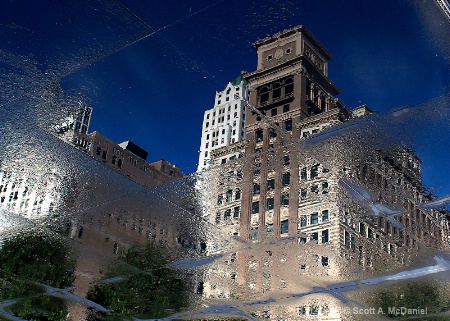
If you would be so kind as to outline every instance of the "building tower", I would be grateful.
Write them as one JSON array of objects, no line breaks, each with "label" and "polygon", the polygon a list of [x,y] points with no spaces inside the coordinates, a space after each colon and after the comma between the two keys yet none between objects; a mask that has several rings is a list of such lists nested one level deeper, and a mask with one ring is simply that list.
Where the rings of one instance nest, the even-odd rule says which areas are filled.
[{"label": "building tower", "polygon": [[245,136],[245,121],[246,113],[245,106],[248,99],[247,83],[243,76],[243,72],[236,78],[227,84],[224,90],[220,92],[216,92],[214,108],[205,111],[202,129],[202,134],[198,167],[198,171],[206,168],[211,157],[211,152],[214,150],[242,140]]},{"label": "building tower", "polygon": [[[249,82],[249,100],[251,105],[256,107],[259,112],[248,112],[246,130],[248,142],[245,153],[249,155],[260,152],[264,154],[272,148],[277,149],[281,141],[275,130],[262,121],[262,114],[289,133],[294,141],[339,122],[352,113],[338,100],[333,98],[340,91],[328,78],[328,62],[331,58],[330,54],[302,25],[258,41],[254,45],[257,49],[258,59],[257,70],[243,76]],[[296,193],[288,194],[283,192],[289,188],[293,191],[298,190],[299,174],[298,162],[286,154],[282,161],[284,170],[274,171],[268,168],[267,158],[255,156],[255,165],[260,168],[256,171],[244,173],[244,186],[242,202],[241,237],[245,238],[258,239],[262,234],[257,232],[265,229],[267,225],[275,237],[281,235],[296,235],[298,226],[288,223],[297,221],[299,197]],[[265,209],[274,211],[272,218],[266,223]],[[316,121],[320,114],[327,114],[326,120]],[[309,119],[317,119],[307,126],[303,125]],[[279,213],[282,207],[284,213]]]}]

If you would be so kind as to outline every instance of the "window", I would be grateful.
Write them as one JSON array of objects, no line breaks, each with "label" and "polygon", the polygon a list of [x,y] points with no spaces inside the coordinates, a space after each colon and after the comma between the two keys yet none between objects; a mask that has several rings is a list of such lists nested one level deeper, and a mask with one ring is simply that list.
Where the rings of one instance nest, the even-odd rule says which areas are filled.
[{"label": "window", "polygon": [[255,136],[256,142],[261,142],[263,139],[263,131],[262,129],[258,129],[257,131],[256,129]]},{"label": "window", "polygon": [[234,207],[233,216],[233,218],[239,218],[240,216],[240,207]]},{"label": "window", "polygon": [[290,165],[290,160],[289,156],[285,155],[283,158],[283,165],[288,166],[286,165]]},{"label": "window", "polygon": [[114,165],[116,162],[116,156],[114,156],[116,155],[112,156],[111,163]]},{"label": "window", "polygon": [[267,202],[266,210],[270,210],[274,209],[274,198],[269,198],[268,197]]},{"label": "window", "polygon": [[350,234],[346,231],[344,231],[344,243],[348,248],[350,245]]},{"label": "window", "polygon": [[207,114],[206,118],[209,119],[210,118],[210,114]]},{"label": "window", "polygon": [[207,157],[208,155],[208,151],[205,151],[204,157]]},{"label": "window", "polygon": [[225,129],[222,130],[222,135],[226,134],[225,133]]},{"label": "window", "polygon": [[306,168],[302,168],[301,171],[300,175],[301,179],[307,179],[307,173]]},{"label": "window", "polygon": [[270,128],[268,132],[269,132],[269,136],[270,138],[274,138],[278,136],[277,135],[276,131],[272,128]]},{"label": "window", "polygon": [[267,231],[268,235],[273,235],[273,224],[268,224],[267,227]]},{"label": "window", "polygon": [[316,233],[312,233],[311,236],[311,240],[316,240],[317,242],[318,238],[318,232],[314,232]]},{"label": "window", "polygon": [[290,106],[291,105],[287,104],[283,106],[283,113],[289,112],[290,108]]},{"label": "window", "polygon": [[326,257],[322,256],[321,261],[323,267],[327,267],[329,265],[329,261],[328,257]]},{"label": "window", "polygon": [[223,203],[223,195],[221,194],[222,195],[218,195],[218,199],[217,204],[220,205]]},{"label": "window", "polygon": [[101,147],[97,147],[96,149],[96,153],[99,157],[101,153]]},{"label": "window", "polygon": [[231,209],[227,209],[224,213],[224,219],[230,219],[231,217]]},{"label": "window", "polygon": [[118,162],[118,167],[121,168],[122,166],[122,159],[119,159]]},{"label": "window", "polygon": [[260,194],[260,184],[258,183],[254,183],[253,188],[253,193],[254,195],[259,194]]},{"label": "window", "polygon": [[293,77],[288,77],[283,79],[282,79],[266,85],[262,86],[258,89],[258,105],[264,105],[272,103],[288,97],[292,96],[293,92]]},{"label": "window", "polygon": [[312,179],[318,176],[318,169],[319,165],[315,165],[311,167],[310,175],[311,179]]},{"label": "window", "polygon": [[314,213],[312,214],[311,215],[311,224],[318,224],[318,213]]},{"label": "window", "polygon": [[271,116],[276,116],[277,114],[277,108],[273,108],[271,111]]},{"label": "window", "polygon": [[300,222],[300,226],[302,227],[306,227],[307,225],[307,220],[306,216],[301,216]]},{"label": "window", "polygon": [[238,190],[237,188],[235,196],[235,200],[239,200],[241,196],[241,192],[239,188]]},{"label": "window", "polygon": [[267,186],[268,190],[273,190],[275,187],[275,180],[273,179],[271,179],[267,181]]},{"label": "window", "polygon": [[307,198],[307,190],[305,189],[301,189],[300,195],[302,200],[303,200]]},{"label": "window", "polygon": [[227,160],[225,159],[227,158],[225,158],[221,160],[221,164],[225,164]]},{"label": "window", "polygon": [[328,193],[328,189],[329,185],[328,182],[323,182],[322,185],[322,192],[323,194],[327,194]]},{"label": "window", "polygon": [[232,190],[228,190],[226,193],[226,202],[231,202],[232,200]]},{"label": "window", "polygon": [[251,231],[251,239],[253,240],[257,240],[258,236],[258,229],[257,227],[253,228],[252,226]]},{"label": "window", "polygon": [[289,194],[282,194],[281,197],[281,204],[284,206],[288,206],[289,204]]},{"label": "window", "polygon": [[259,212],[259,201],[255,201],[257,202],[253,202],[252,205],[252,214],[258,214]]},{"label": "window", "polygon": [[324,230],[322,232],[322,243],[328,243],[329,239],[329,233],[328,229]]},{"label": "window", "polygon": [[288,186],[290,183],[290,173],[288,172],[286,173],[284,173],[282,177],[282,186]]},{"label": "window", "polygon": [[284,234],[288,233],[289,223],[289,221],[288,220],[285,220],[281,221],[281,234]]},{"label": "window", "polygon": [[366,232],[365,225],[364,223],[359,223],[359,230],[361,235],[365,237],[366,236]]},{"label": "window", "polygon": [[323,212],[322,210],[322,222],[326,222],[329,221],[329,214],[328,210],[324,210]]},{"label": "window", "polygon": [[209,127],[209,122],[206,122],[206,123],[205,127]]},{"label": "window", "polygon": [[292,119],[288,119],[290,120],[286,120],[284,123],[284,126],[286,131],[292,131]]}]

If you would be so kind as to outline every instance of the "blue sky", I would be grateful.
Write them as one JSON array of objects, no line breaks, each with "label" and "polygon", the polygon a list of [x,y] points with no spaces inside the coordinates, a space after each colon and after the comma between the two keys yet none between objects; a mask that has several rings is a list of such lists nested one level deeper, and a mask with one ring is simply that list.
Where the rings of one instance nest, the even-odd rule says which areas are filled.
[{"label": "blue sky", "polygon": [[[432,1],[347,1],[229,0],[225,1],[187,0],[146,1],[128,0],[117,2],[86,0],[76,4],[66,1],[19,1],[0,4],[1,37],[6,50],[25,54],[31,50],[41,69],[64,70],[59,76],[65,88],[78,90],[82,87],[94,110],[90,130],[98,131],[116,142],[131,140],[149,151],[148,161],[154,161],[163,158],[181,167],[185,173],[194,172],[197,166],[203,112],[213,107],[215,91],[220,90],[243,70],[254,71],[257,63],[256,49],[250,45],[257,39],[297,25],[304,25],[334,55],[329,64],[329,77],[341,90],[340,99],[350,107],[366,104],[381,112],[407,105],[414,105],[448,93],[449,74],[448,59],[450,51],[448,45],[449,25]],[[450,190],[435,172],[450,174],[440,158],[448,154],[444,139],[441,152],[425,151],[426,156],[441,166],[437,171],[433,165],[427,169],[426,184],[433,184],[433,176],[443,190]]]}]

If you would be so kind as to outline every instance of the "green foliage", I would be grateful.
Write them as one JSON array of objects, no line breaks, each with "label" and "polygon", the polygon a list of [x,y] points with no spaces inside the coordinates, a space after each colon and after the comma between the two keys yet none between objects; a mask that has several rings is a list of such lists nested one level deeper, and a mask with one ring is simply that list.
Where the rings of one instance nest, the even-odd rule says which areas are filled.
[{"label": "green foliage", "polygon": [[187,306],[187,293],[184,283],[176,277],[175,271],[169,268],[165,267],[169,262],[169,258],[165,253],[165,249],[150,243],[145,246],[141,246],[135,245],[130,248],[127,253],[121,256],[121,260],[137,268],[137,272],[128,274],[123,281],[112,283],[102,283],[95,285],[88,291],[87,298],[108,308],[114,311],[113,315],[104,315],[97,313],[90,313],[89,320],[122,320],[128,317],[154,318],[161,317],[168,315],[166,309],[180,309]]},{"label": "green foliage", "polygon": [[[423,308],[427,308],[429,313],[438,313],[450,309],[450,302],[448,297],[445,297],[441,291],[439,286],[436,282],[419,281],[415,282],[409,282],[394,286],[391,286],[387,289],[381,290],[377,292],[374,300],[373,301],[374,306],[380,307],[387,312],[389,307],[403,307],[412,309]],[[389,317],[402,317],[398,315],[390,314]]]},{"label": "green foliage", "polygon": [[23,279],[29,279],[59,288],[64,288],[70,286],[74,279],[74,273],[76,262],[71,256],[71,254],[66,245],[59,238],[52,238],[36,233],[22,233],[6,241],[2,246],[0,250],[0,270]]},{"label": "green foliage", "polygon": [[131,246],[125,254],[120,258],[124,261],[130,265],[145,271],[159,268],[169,263],[169,259],[166,254],[166,250],[163,246],[159,246],[152,242],[150,242],[145,245],[147,246],[135,245]]},{"label": "green foliage", "polygon": [[67,315],[68,311],[66,304],[62,299],[45,295],[40,295],[17,300],[17,302],[12,305],[6,307],[6,309],[12,312],[17,316],[24,319],[32,321],[62,321],[66,320]]},{"label": "green foliage", "polygon": [[38,294],[44,292],[44,287],[37,285],[25,280],[17,279],[8,275],[1,271],[0,272],[0,301],[20,298],[21,297],[25,297]]}]

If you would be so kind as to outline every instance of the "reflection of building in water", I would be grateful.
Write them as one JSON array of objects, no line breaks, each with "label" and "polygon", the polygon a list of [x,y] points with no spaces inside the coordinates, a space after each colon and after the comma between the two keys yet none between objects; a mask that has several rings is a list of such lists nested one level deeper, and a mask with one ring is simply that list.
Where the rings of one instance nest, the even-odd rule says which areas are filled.
[{"label": "reflection of building in water", "polygon": [[117,144],[106,137],[97,132],[89,134],[78,134],[74,141],[75,145],[88,154],[112,168],[142,185],[149,187],[172,181],[183,176],[183,174],[180,168],[163,159],[152,163],[146,163],[148,152],[143,149],[132,142],[126,141],[120,144]]},{"label": "reflection of building in water", "polygon": [[211,158],[211,153],[217,149],[242,140],[245,136],[245,128],[246,103],[248,100],[247,81],[243,78],[243,72],[237,78],[227,84],[224,90],[220,92],[216,92],[214,108],[205,111],[202,129],[202,134],[198,167],[198,171],[208,166],[208,162]]},{"label": "reflection of building in water", "polygon": [[[350,110],[334,96],[340,92],[328,78],[328,61],[332,55],[301,25],[256,42],[255,46],[258,50],[258,67],[256,71],[244,75],[249,87],[249,99],[251,107],[247,108],[246,125],[246,140],[214,151],[211,156],[217,165],[210,170],[208,193],[213,203],[207,214],[227,235],[247,241],[245,245],[228,254],[205,274],[202,293],[209,298],[240,298],[279,293],[306,293],[317,285],[341,279],[357,278],[399,267],[410,262],[410,256],[425,244],[437,246],[443,239],[441,212],[434,210],[420,210],[417,206],[426,200],[421,180],[420,161],[413,152],[403,147],[388,147],[362,135],[359,139],[321,139],[320,132],[347,122],[354,125],[358,118],[369,117],[373,112],[366,105]],[[284,314],[273,311],[263,311],[267,318],[316,316],[330,319],[332,314],[339,318],[335,307],[325,301],[320,305],[306,301],[302,303],[298,301],[286,306]],[[243,153],[243,158],[236,162],[233,157]],[[215,250],[213,243],[208,250]]]},{"label": "reflection of building in water", "polygon": [[75,138],[79,133],[84,134],[88,133],[92,112],[92,108],[84,105],[80,104],[78,108],[74,111],[69,114],[61,123],[54,126],[54,130],[58,137],[70,143],[73,143]]},{"label": "reflection of building in water", "polygon": [[20,171],[11,172],[0,170],[0,206],[11,211],[33,219],[45,217],[54,212],[55,207],[60,205],[61,198],[60,191],[63,186],[62,181],[58,175],[54,173],[48,173],[38,177],[34,175],[26,173],[25,174]]}]

